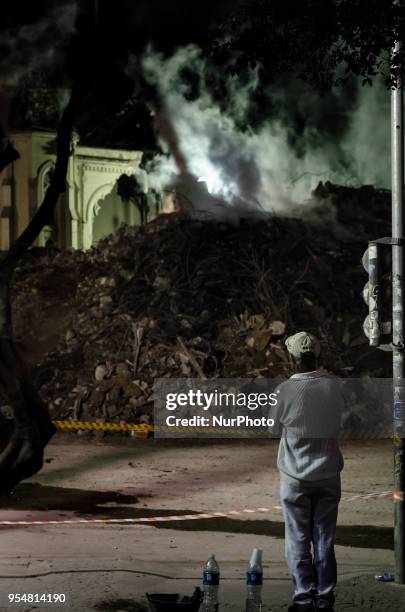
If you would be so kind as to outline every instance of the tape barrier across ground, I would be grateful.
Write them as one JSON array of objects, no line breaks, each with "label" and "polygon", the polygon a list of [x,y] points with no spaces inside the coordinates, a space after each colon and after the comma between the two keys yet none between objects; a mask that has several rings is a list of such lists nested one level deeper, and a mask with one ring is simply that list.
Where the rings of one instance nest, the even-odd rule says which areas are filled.
[{"label": "tape barrier across ground", "polygon": [[[84,519],[40,520],[26,521],[0,520],[0,527],[10,527],[44,525],[104,524],[141,524],[159,522],[165,522],[199,520],[225,517],[240,516],[258,513],[281,512],[281,505],[274,505],[270,506],[240,509],[202,513],[148,517],[105,519]],[[156,426],[143,424],[66,421],[57,421],[53,421],[57,428],[63,430],[83,430],[153,432],[157,430]],[[342,498],[341,502],[353,502],[363,500],[390,498],[395,502],[404,502],[404,492],[398,491],[383,491],[356,495]],[[184,428],[185,431],[197,430],[201,428]],[[217,432],[224,429],[216,429]]]},{"label": "tape barrier across ground", "polygon": [[[138,524],[198,520],[238,516],[261,513],[277,512],[281,511],[281,505],[273,505],[271,506],[240,509],[202,513],[179,515],[175,515],[114,519],[77,519],[47,520],[34,520],[30,521],[16,520],[0,520],[0,527],[38,526],[55,525],[98,524]],[[404,501],[404,492],[384,491],[356,495],[342,498],[340,502],[353,502],[363,500],[390,498],[397,502]]]},{"label": "tape barrier across ground", "polygon": [[[56,420],[52,422],[60,430],[76,430],[122,432],[136,432],[151,433],[155,432],[176,433],[212,433],[233,434],[235,437],[235,429],[202,427],[167,427],[148,424],[116,423],[110,422],[94,422],[67,420]],[[340,440],[360,439],[364,440],[375,439],[387,439],[392,437],[393,433],[392,429],[387,429],[374,432],[368,431],[342,432]],[[252,436],[252,430],[238,428],[238,435],[243,438],[243,433]],[[266,436],[267,430],[257,428],[257,432]]]},{"label": "tape barrier across ground", "polygon": [[[235,429],[218,428],[180,427],[160,426],[144,424],[116,423],[94,422],[68,421],[63,421],[57,420],[53,422],[57,429],[64,430],[83,430],[91,431],[132,432],[148,433],[159,432],[171,433],[175,434],[182,433],[214,433],[231,434],[235,435]],[[247,429],[245,433],[252,435]]]}]

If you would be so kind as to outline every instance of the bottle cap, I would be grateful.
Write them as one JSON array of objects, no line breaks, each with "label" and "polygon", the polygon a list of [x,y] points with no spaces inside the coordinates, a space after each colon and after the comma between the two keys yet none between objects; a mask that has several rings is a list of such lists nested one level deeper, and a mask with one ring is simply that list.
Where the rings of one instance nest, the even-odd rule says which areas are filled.
[{"label": "bottle cap", "polygon": [[261,566],[262,562],[262,549],[254,548],[250,559],[250,567],[259,566]]}]

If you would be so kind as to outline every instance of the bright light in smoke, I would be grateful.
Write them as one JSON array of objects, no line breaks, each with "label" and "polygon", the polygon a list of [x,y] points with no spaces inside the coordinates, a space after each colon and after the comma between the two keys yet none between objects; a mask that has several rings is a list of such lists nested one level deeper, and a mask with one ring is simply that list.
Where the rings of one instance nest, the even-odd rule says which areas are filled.
[{"label": "bright light in smoke", "polygon": [[218,173],[212,171],[205,175],[198,178],[198,182],[202,182],[206,183],[208,191],[211,194],[222,192],[221,191],[222,184]]}]

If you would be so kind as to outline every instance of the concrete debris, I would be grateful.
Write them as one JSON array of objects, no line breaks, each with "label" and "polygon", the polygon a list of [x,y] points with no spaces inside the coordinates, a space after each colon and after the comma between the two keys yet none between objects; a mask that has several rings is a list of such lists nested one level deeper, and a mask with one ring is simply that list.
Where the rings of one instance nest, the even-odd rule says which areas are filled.
[{"label": "concrete debris", "polygon": [[21,348],[31,361],[36,384],[54,418],[149,423],[152,419],[154,379],[158,377],[259,377],[284,378],[290,374],[292,365],[284,347],[285,335],[304,328],[320,337],[326,365],[334,372],[355,377],[365,373],[383,377],[389,372],[389,356],[369,349],[361,327],[367,311],[360,294],[367,278],[359,260],[370,239],[389,234],[389,193],[369,187],[355,189],[320,184],[314,195],[315,207],[302,209],[290,217],[270,215],[266,218],[242,220],[236,225],[215,221],[192,220],[179,213],[164,215],[143,227],[124,226],[86,252],[74,251],[56,252],[36,247],[31,249],[16,272],[12,295],[14,324]]}]

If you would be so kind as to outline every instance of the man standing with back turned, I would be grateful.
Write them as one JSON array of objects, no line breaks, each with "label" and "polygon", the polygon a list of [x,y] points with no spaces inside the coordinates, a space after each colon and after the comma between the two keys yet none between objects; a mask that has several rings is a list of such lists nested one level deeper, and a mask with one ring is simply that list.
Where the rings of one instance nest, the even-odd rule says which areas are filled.
[{"label": "man standing with back turned", "polygon": [[277,387],[278,404],[270,414],[282,431],[279,447],[277,465],[280,472],[280,491],[285,523],[285,544],[286,558],[294,583],[293,605],[289,608],[290,612],[333,611],[334,597],[333,593],[337,580],[337,571],[334,550],[334,541],[341,490],[340,473],[343,467],[343,460],[338,443],[338,439],[343,402],[337,379],[318,367],[320,344],[316,337],[306,332],[300,332],[286,339],[286,346],[296,365],[297,373]]}]

